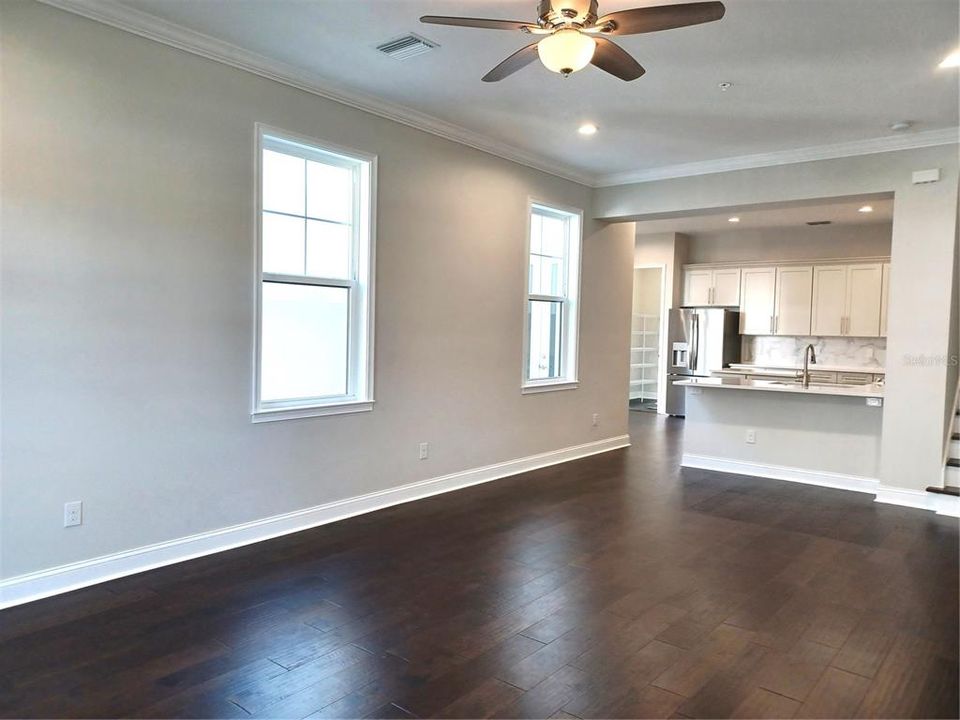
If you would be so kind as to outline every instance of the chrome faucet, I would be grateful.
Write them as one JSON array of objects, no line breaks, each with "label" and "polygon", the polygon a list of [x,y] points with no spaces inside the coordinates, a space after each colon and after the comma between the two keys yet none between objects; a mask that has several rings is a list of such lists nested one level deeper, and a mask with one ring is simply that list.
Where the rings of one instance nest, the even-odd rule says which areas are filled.
[{"label": "chrome faucet", "polygon": [[809,364],[816,364],[816,356],[815,349],[813,344],[808,344],[804,351],[804,359],[802,375],[802,386],[804,389],[808,389],[810,384]]}]

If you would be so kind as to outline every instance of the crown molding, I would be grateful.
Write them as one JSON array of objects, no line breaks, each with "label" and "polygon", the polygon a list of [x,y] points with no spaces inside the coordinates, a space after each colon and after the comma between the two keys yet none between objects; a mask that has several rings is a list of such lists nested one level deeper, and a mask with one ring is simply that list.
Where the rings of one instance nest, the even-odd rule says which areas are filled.
[{"label": "crown molding", "polygon": [[490,154],[589,187],[595,187],[597,176],[548,159],[407,107],[344,88],[319,75],[283,62],[277,61],[111,0],[38,0],[45,4],[104,24],[310,93]]},{"label": "crown molding", "polygon": [[630,172],[615,173],[602,176],[596,180],[594,187],[607,187],[767,167],[833,159],[960,143],[960,127],[893,135],[872,139],[734,157],[675,165]]}]

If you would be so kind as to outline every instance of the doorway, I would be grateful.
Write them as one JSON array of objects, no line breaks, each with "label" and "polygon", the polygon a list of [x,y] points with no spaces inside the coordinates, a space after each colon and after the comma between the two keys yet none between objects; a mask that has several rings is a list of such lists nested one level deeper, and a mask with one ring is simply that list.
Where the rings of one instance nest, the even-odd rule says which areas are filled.
[{"label": "doorway", "polygon": [[663,315],[663,298],[664,266],[650,266],[634,268],[630,357],[629,410],[658,413],[661,336]]}]

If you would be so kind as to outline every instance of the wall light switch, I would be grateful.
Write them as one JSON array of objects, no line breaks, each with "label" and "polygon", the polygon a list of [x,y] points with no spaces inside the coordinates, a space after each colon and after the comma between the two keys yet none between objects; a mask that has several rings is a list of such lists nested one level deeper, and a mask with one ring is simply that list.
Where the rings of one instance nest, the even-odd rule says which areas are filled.
[{"label": "wall light switch", "polygon": [[878,397],[871,397],[866,399],[866,405],[870,407],[883,407],[883,399]]},{"label": "wall light switch", "polygon": [[595,427],[599,426],[600,420],[600,416],[596,413],[592,415],[592,426]]},{"label": "wall light switch", "polygon": [[748,444],[756,444],[756,429],[748,429],[746,432],[745,442]]},{"label": "wall light switch", "polygon": [[418,456],[420,460],[428,459],[429,455],[429,443],[425,442],[419,443],[419,452]]}]

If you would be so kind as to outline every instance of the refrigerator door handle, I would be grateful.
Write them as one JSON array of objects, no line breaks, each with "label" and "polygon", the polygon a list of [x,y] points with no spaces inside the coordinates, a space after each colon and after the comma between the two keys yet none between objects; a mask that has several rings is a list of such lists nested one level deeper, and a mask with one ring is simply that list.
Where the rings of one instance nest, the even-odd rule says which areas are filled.
[{"label": "refrigerator door handle", "polygon": [[691,317],[692,345],[689,364],[691,372],[695,374],[697,370],[699,350],[699,337],[700,333],[699,324],[699,315],[695,312]]}]

